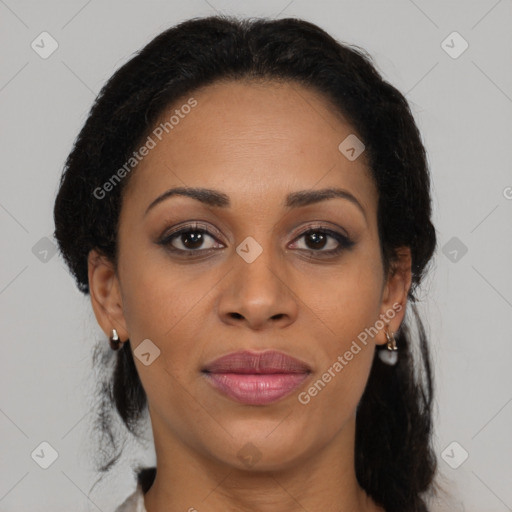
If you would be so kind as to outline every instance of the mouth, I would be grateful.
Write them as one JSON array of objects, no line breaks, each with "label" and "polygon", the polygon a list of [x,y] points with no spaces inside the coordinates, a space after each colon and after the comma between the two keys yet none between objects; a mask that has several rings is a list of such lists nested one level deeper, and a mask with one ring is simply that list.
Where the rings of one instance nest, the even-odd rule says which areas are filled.
[{"label": "mouth", "polygon": [[281,352],[273,351],[260,352],[242,351],[229,354],[215,360],[204,367],[202,371],[206,378],[207,382],[224,395],[240,403],[251,405],[264,405],[272,403],[289,395],[307,379],[312,371],[310,366],[306,363]]}]

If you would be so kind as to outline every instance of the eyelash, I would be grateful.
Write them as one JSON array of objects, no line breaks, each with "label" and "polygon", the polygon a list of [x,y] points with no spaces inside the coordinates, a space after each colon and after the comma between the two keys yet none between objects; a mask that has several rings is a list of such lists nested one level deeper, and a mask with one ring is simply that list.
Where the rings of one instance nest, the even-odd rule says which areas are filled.
[{"label": "eyelash", "polygon": [[[182,234],[197,233],[206,234],[215,239],[215,235],[209,231],[206,225],[195,223],[194,224],[185,226],[178,230],[170,233],[166,235],[156,243],[163,246],[169,251],[173,253],[183,254],[188,253],[192,258],[196,253],[207,252],[217,250],[212,248],[208,249],[187,249],[189,250],[178,249],[172,246],[172,241],[179,238]],[[303,232],[294,239],[294,243],[306,235],[313,233],[326,235],[336,240],[340,244],[337,248],[329,251],[309,249],[299,249],[308,253],[319,254],[327,257],[332,256],[336,256],[346,249],[350,249],[355,243],[346,236],[342,234],[320,226],[308,226],[307,230]]]}]

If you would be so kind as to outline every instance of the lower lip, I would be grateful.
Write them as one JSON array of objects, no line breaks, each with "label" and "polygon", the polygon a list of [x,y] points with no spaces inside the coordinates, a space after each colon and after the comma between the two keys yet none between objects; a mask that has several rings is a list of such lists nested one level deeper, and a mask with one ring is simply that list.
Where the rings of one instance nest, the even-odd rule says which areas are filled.
[{"label": "lower lip", "polygon": [[211,385],[229,397],[241,403],[253,405],[265,405],[276,401],[288,395],[302,383],[309,375],[308,373],[270,374],[265,374],[205,373],[208,381]]}]

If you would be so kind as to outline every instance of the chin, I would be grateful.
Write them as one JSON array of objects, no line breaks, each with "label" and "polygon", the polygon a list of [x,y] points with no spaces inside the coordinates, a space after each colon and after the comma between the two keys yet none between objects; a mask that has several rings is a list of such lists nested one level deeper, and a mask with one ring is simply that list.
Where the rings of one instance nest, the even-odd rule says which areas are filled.
[{"label": "chin", "polygon": [[[231,443],[231,447],[227,447],[225,453],[211,454],[216,458],[220,460],[224,463],[234,467],[242,471],[249,471],[258,473],[288,470],[296,467],[300,459],[305,458],[303,442],[299,441],[300,437],[289,435],[284,436],[287,441],[283,440],[282,435],[272,438],[273,434],[268,434],[277,427],[274,421],[272,426],[266,430],[264,434],[260,435],[251,435],[237,436],[238,440]],[[227,454],[234,455],[226,457]]]}]

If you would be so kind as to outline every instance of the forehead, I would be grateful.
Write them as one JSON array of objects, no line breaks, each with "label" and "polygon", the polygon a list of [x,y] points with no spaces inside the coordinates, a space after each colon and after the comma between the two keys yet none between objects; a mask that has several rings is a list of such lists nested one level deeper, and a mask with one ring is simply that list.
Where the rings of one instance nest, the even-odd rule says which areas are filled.
[{"label": "forehead", "polygon": [[[321,95],[296,83],[232,81],[216,83],[202,88],[179,100],[163,112],[153,131],[150,135],[155,144],[133,172],[124,200],[146,204],[169,188],[180,186],[217,188],[230,196],[233,207],[252,204],[263,206],[270,201],[281,204],[285,194],[297,190],[334,187],[342,187],[354,194],[369,212],[376,208],[377,192],[370,175],[364,151],[354,162],[347,159],[338,147],[347,137],[355,135],[354,129],[332,105]],[[192,101],[197,102],[193,108],[183,108]]]}]

